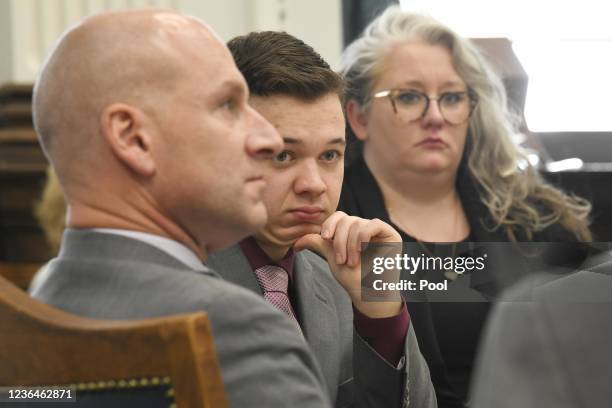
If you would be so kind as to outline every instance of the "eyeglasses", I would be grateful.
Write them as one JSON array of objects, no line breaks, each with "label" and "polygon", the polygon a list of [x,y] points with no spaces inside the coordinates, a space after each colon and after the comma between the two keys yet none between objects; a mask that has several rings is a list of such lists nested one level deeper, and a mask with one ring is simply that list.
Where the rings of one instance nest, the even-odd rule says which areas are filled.
[{"label": "eyeglasses", "polygon": [[419,91],[406,89],[391,89],[378,92],[373,95],[371,99],[388,97],[391,102],[394,112],[402,122],[408,123],[425,117],[431,101],[437,101],[440,112],[445,121],[452,125],[459,125],[465,123],[471,115],[477,103],[477,99],[476,94],[472,91],[445,92],[436,97],[431,97]]}]

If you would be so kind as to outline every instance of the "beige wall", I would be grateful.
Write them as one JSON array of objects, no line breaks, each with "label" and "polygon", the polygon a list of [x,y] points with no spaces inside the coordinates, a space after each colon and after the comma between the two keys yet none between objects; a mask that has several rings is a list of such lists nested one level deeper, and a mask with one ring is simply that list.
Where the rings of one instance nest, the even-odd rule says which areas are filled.
[{"label": "beige wall", "polygon": [[10,13],[9,2],[0,0],[0,82],[1,84],[3,79],[12,77],[12,49],[11,45],[12,39],[10,27],[11,27],[10,20],[11,20]]},{"label": "beige wall", "polygon": [[175,9],[204,19],[215,29],[224,40],[255,30],[284,30],[302,39],[314,47],[333,67],[337,67],[342,47],[341,0],[137,0],[0,0],[0,83],[9,82],[33,82],[44,57],[63,30],[85,16],[106,10],[146,7],[159,7]]}]

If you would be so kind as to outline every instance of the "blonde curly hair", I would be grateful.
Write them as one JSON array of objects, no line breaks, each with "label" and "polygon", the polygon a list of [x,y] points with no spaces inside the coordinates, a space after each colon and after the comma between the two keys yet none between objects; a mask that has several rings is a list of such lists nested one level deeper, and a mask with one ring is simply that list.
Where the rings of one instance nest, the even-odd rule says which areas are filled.
[{"label": "blonde curly hair", "polygon": [[35,214],[44,232],[53,254],[57,254],[59,250],[63,231],[65,227],[66,209],[63,192],[56,175],[50,165],[47,170],[47,179],[43,191],[41,199],[36,205],[35,210]]}]

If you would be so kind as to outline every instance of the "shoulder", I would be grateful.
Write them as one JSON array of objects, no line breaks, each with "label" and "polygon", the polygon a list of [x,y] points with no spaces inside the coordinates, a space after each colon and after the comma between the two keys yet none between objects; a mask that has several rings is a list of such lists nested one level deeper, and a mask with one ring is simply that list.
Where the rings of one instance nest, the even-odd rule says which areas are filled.
[{"label": "shoulder", "polygon": [[[132,318],[156,316],[202,310],[214,313],[220,308],[225,308],[228,303],[236,303],[235,310],[242,312],[243,307],[247,308],[251,307],[254,314],[271,310],[264,301],[249,291],[222,280],[215,272],[207,268],[202,271],[196,271],[187,267],[128,260],[107,260],[91,259],[56,259],[50,262],[46,278],[33,295],[47,301],[65,304],[68,309],[82,310],[85,315],[93,314],[103,318]],[[231,319],[231,313],[225,319]]]},{"label": "shoulder", "polygon": [[[489,241],[505,241],[509,239],[501,228],[493,229],[496,223],[492,218],[490,211],[485,204],[481,201],[482,193],[475,180],[463,169],[457,181],[457,185],[462,203],[472,227],[477,229],[480,234]],[[578,242],[576,235],[565,227],[559,221],[539,231],[535,232],[530,240],[520,227],[513,228],[513,231],[518,241],[523,242],[527,241],[544,242]],[[552,211],[545,203],[533,201],[535,200],[527,198],[535,211],[542,215],[548,214]]]},{"label": "shoulder", "polygon": [[228,259],[236,258],[240,258],[244,257],[243,251],[238,244],[236,244],[210,254],[209,254],[205,261],[206,265],[214,269],[220,269],[218,265],[224,265]]},{"label": "shoulder", "polygon": [[207,311],[212,327],[217,354],[223,373],[224,383],[232,406],[274,406],[285,407],[294,406],[299,403],[311,407],[326,406],[326,396],[322,391],[322,374],[304,339],[286,315],[268,303],[261,297],[246,289],[219,279],[210,278],[198,282],[194,280],[184,283],[186,294],[183,307]]},{"label": "shoulder", "polygon": [[[153,317],[200,311],[207,312],[213,331],[215,346],[223,373],[224,383],[232,406],[269,406],[290,407],[298,401],[306,401],[304,407],[326,406],[325,396],[321,391],[321,374],[304,340],[287,317],[260,297],[245,289],[222,280],[211,271],[202,272],[142,262],[83,260],[63,260],[51,262],[49,276],[41,285],[34,297],[67,311],[85,316],[106,319],[127,319]],[[274,388],[288,389],[299,384],[290,394],[280,395]],[[253,395],[258,395],[258,401],[253,401]]]},{"label": "shoulder", "polygon": [[209,255],[205,262],[207,266],[215,270],[215,272],[224,278],[224,279],[239,285],[244,286],[244,280],[245,276],[250,276],[252,271],[251,267],[243,251],[239,245],[234,245]]},{"label": "shoulder", "polygon": [[534,311],[545,308],[548,313],[568,307],[574,310],[580,309],[585,304],[596,304],[600,307],[609,309],[612,305],[609,294],[612,289],[612,262],[598,264],[597,255],[590,264],[595,266],[589,269],[579,270],[567,273],[567,268],[552,268],[548,271],[529,275],[504,291],[500,298],[500,302],[496,306],[496,310],[505,312],[509,310],[528,309]]},{"label": "shoulder", "polygon": [[[578,238],[572,231],[568,229],[559,222],[555,222],[542,230],[534,233],[534,241],[551,242],[578,242]],[[542,215],[550,214],[552,210],[549,206],[544,203],[537,201],[532,204],[536,211]]]},{"label": "shoulder", "polygon": [[565,228],[564,226],[557,222],[549,226],[541,231],[535,232],[533,241],[552,242],[579,242],[575,234],[571,231]]},{"label": "shoulder", "polygon": [[298,253],[296,260],[302,262],[309,264],[312,268],[317,270],[317,272],[322,274],[331,276],[331,272],[328,264],[326,260],[321,256],[315,252],[306,249]]},{"label": "shoulder", "polygon": [[303,250],[297,254],[296,259],[297,265],[307,266],[311,269],[313,274],[319,283],[325,283],[325,286],[335,289],[336,287],[342,290],[333,275],[326,260],[318,254],[309,250]]},{"label": "shoulder", "polygon": [[246,332],[251,331],[258,335],[275,332],[284,339],[296,338],[287,333],[294,329],[281,312],[270,306],[265,300],[248,290],[223,280],[212,271],[197,272],[186,268],[178,268],[140,262],[81,260],[55,260],[50,263],[47,278],[33,295],[39,299],[75,313],[98,318],[141,318],[205,310],[209,315],[216,336],[232,336],[243,337]]}]

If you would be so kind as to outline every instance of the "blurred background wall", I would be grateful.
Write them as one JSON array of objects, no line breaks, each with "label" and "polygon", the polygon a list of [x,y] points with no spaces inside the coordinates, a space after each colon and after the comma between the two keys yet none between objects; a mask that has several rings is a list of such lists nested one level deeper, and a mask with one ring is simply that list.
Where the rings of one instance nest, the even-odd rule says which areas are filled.
[{"label": "blurred background wall", "polygon": [[333,66],[337,66],[342,48],[341,0],[225,0],[221,1],[209,0],[0,0],[0,83],[32,83],[47,52],[63,30],[85,16],[108,10],[150,7],[159,7],[177,10],[201,18],[211,25],[224,40],[228,40],[237,35],[260,30],[284,30],[302,39],[311,45]]}]

